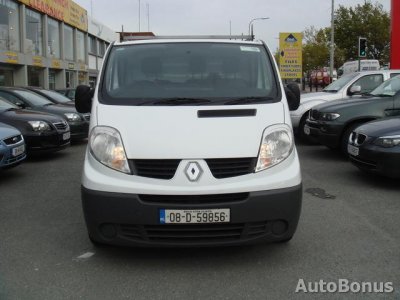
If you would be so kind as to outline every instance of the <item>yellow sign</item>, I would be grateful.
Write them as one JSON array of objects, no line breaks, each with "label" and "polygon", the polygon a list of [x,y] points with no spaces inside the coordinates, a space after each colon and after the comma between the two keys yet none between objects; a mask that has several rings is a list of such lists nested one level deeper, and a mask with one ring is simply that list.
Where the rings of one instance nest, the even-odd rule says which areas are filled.
[{"label": "yellow sign", "polygon": [[77,4],[70,0],[18,0],[21,2],[49,16],[64,22],[77,28],[84,31],[88,31],[88,24],[87,11],[83,8]]},{"label": "yellow sign", "polygon": [[280,33],[280,45],[279,49],[280,61],[280,73],[282,79],[293,79],[302,78],[302,33]]},{"label": "yellow sign", "polygon": [[68,69],[75,69],[75,64],[73,63],[68,63]]},{"label": "yellow sign", "polygon": [[38,56],[34,56],[32,59],[32,64],[35,66],[43,67],[43,62],[42,57]]},{"label": "yellow sign", "polygon": [[18,54],[14,52],[5,52],[6,59],[6,63],[12,63],[17,64],[18,62]]},{"label": "yellow sign", "polygon": [[61,68],[61,61],[59,60],[53,59],[51,63],[51,67],[54,68]]}]

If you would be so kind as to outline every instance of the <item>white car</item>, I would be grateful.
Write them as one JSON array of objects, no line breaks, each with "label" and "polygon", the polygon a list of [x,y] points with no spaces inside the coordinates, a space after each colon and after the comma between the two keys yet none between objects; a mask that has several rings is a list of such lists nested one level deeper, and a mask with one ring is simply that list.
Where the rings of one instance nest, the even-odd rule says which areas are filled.
[{"label": "white car", "polygon": [[297,84],[285,91],[274,58],[264,43],[257,41],[245,41],[202,39],[159,39],[115,43],[108,48],[97,87],[94,92],[88,86],[77,87],[75,98],[77,111],[92,111],[90,133],[82,177],[82,202],[90,239],[95,243],[138,246],[206,246],[247,244],[259,241],[287,241],[292,238],[299,220],[302,198],[302,184],[299,160],[295,146],[288,108],[296,109],[301,98]]},{"label": "white car", "polygon": [[350,99],[353,97],[358,97],[362,94],[369,93],[386,80],[400,74],[400,70],[379,70],[377,71],[373,71],[357,72],[344,75],[329,85],[321,92],[307,93],[301,95],[300,105],[298,109],[290,112],[293,128],[299,137],[304,137],[304,126],[310,109],[319,104],[330,101],[342,99]]}]

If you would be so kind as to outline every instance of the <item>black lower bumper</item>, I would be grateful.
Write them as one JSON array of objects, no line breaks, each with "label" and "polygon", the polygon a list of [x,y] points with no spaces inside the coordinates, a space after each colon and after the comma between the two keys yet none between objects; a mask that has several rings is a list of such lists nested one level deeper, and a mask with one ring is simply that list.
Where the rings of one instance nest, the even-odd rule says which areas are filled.
[{"label": "black lower bumper", "polygon": [[87,122],[82,122],[78,123],[69,123],[70,127],[71,136],[71,140],[74,141],[80,140],[84,139],[88,137],[89,127],[89,123]]},{"label": "black lower bumper", "polygon": [[340,145],[340,141],[344,126],[341,124],[337,125],[329,124],[326,122],[320,122],[307,120],[306,123],[310,130],[309,136],[314,140],[321,144],[326,146],[330,148],[338,148]]},{"label": "black lower bumper", "polygon": [[371,173],[375,173],[384,176],[394,178],[400,178],[400,153],[396,147],[392,148],[385,148],[373,145],[369,145],[367,146],[361,146],[359,149],[359,155],[356,156],[350,155],[349,156],[351,163],[356,166],[360,169],[367,172]]},{"label": "black lower bumper", "polygon": [[64,133],[60,133],[55,133],[45,134],[27,135],[23,135],[27,146],[27,151],[29,154],[38,153],[56,152],[66,148],[70,145],[70,139],[64,140],[63,137]]},{"label": "black lower bumper", "polygon": [[[236,194],[232,194],[232,200],[226,199],[222,202],[215,201],[215,195],[207,195],[199,199],[195,196],[186,203],[165,200],[149,201],[153,198],[148,195],[124,194],[95,191],[82,187],[82,200],[85,219],[89,234],[92,240],[101,243],[128,246],[142,246],[146,247],[157,246],[174,247],[240,245],[266,241],[281,241],[290,239],[296,231],[301,209],[302,197],[302,187],[301,185],[289,188],[267,191],[244,193],[238,198]],[[206,224],[176,224],[168,225],[159,223],[160,209],[212,209],[214,208],[229,208],[231,217],[230,223]]]}]

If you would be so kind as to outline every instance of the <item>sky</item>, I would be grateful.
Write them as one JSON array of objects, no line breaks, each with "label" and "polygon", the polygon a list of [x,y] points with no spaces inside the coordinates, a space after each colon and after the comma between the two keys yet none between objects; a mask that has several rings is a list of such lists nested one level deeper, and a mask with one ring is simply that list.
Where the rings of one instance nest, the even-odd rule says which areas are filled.
[{"label": "sky", "polygon": [[[301,32],[311,26],[322,28],[330,26],[332,0],[112,0],[73,0],[85,8],[91,16],[117,32],[121,30],[123,24],[125,31],[139,31],[139,2],[141,17],[140,27],[141,31],[148,31],[148,28],[157,35],[229,35],[231,29],[232,35],[248,34],[249,23],[253,18],[268,17],[268,20],[257,20],[253,22],[256,39],[264,40],[273,52],[279,46],[279,32]],[[365,0],[334,0],[335,9],[340,5],[347,7],[353,7],[359,4],[363,4]],[[390,0],[372,0],[373,3],[380,2],[386,11],[390,11]],[[147,7],[149,7],[149,19],[147,15]]]}]

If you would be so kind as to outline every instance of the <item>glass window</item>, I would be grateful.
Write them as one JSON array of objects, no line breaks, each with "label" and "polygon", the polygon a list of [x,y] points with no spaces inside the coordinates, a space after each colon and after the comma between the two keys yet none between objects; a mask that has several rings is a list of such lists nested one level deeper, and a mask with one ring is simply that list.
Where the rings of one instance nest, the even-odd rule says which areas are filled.
[{"label": "glass window", "polygon": [[19,30],[19,21],[18,6],[15,2],[8,0],[0,0],[0,49],[5,50],[20,51]]},{"label": "glass window", "polygon": [[48,44],[47,51],[49,56],[52,57],[56,58],[60,58],[60,37],[59,26],[59,22],[50,18],[48,18]]},{"label": "glass window", "polygon": [[89,53],[96,55],[97,55],[96,38],[93,36],[89,35]]},{"label": "glass window", "polygon": [[64,26],[64,59],[69,60],[74,60],[74,56],[73,49],[74,49],[73,28],[69,26],[65,25]]},{"label": "glass window", "polygon": [[105,47],[104,42],[99,40],[98,43],[98,55],[101,57],[103,57],[105,53]]},{"label": "glass window", "polygon": [[216,43],[167,43],[163,44],[155,44],[113,47],[105,71],[103,95],[107,95],[107,103],[126,105],[146,104],[163,99],[188,98],[188,101],[210,103],[230,104],[234,100],[240,101],[250,98],[258,98],[260,102],[279,102],[277,86],[270,59],[262,46]]},{"label": "glass window", "polygon": [[32,106],[43,106],[51,104],[53,104],[51,101],[44,97],[33,92],[26,90],[14,90],[15,93],[21,97]]},{"label": "glass window", "polygon": [[0,86],[13,86],[13,71],[11,70],[4,70],[0,69]]},{"label": "glass window", "polygon": [[379,74],[376,74],[372,75],[364,76],[357,80],[352,86],[361,86],[361,93],[369,93],[377,87],[383,82],[383,75]]},{"label": "glass window", "polygon": [[42,68],[34,67],[32,66],[28,66],[28,85],[30,86],[43,87],[44,85],[44,72]]},{"label": "glass window", "polygon": [[54,90],[56,85],[56,72],[53,70],[49,70],[49,89]]},{"label": "glass window", "polygon": [[386,81],[379,86],[374,90],[370,93],[373,95],[382,97],[383,96],[394,96],[399,90],[400,92],[400,76],[397,76],[397,77],[390,78],[392,79]]},{"label": "glass window", "polygon": [[43,56],[42,37],[42,19],[40,14],[30,9],[26,9],[26,33],[25,48],[25,52],[29,54]]},{"label": "glass window", "polygon": [[84,33],[80,31],[77,31],[76,38],[77,36],[77,60],[80,62],[84,62],[86,61],[85,56],[85,46],[84,37]]}]

